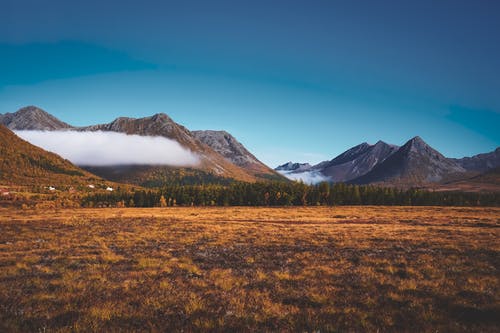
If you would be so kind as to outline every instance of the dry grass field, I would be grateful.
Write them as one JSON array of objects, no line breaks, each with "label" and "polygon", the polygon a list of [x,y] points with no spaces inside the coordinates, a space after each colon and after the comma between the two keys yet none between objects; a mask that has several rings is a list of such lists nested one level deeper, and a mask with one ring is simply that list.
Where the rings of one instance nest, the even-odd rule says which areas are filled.
[{"label": "dry grass field", "polygon": [[500,331],[500,208],[388,207],[247,208],[220,208],[85,209],[50,211],[0,210],[0,332],[133,331],[272,331],[327,332],[332,331],[431,332],[478,331]]}]

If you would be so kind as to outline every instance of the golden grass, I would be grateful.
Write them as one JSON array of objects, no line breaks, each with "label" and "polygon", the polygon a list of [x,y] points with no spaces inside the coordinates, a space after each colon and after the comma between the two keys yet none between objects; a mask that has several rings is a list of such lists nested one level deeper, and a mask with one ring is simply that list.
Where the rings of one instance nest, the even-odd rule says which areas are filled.
[{"label": "golden grass", "polygon": [[500,327],[499,256],[500,208],[377,207],[250,208],[79,209],[34,211],[0,209],[0,331],[57,331],[262,331],[498,331]]}]

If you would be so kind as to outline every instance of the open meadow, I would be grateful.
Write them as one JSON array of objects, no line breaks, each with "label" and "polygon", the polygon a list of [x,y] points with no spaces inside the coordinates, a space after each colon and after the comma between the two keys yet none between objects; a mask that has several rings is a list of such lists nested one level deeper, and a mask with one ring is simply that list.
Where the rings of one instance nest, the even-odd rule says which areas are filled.
[{"label": "open meadow", "polygon": [[31,210],[0,209],[0,332],[134,331],[322,331],[440,332],[469,331],[499,332],[500,328],[500,208],[398,207],[360,207],[249,208],[238,207],[216,208],[134,208]]}]

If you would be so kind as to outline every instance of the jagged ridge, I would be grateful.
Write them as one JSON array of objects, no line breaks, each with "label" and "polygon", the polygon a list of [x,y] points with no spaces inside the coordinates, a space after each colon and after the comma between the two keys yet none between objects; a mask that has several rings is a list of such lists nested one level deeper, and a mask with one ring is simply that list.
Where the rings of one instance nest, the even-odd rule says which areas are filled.
[{"label": "jagged ridge", "polygon": [[332,182],[345,182],[361,176],[369,172],[377,165],[384,161],[396,151],[399,147],[394,145],[390,145],[382,141],[378,141],[375,145],[371,145],[367,143],[363,143],[348,150],[330,161],[323,162],[310,169],[319,172],[325,176],[330,178]]},{"label": "jagged ridge", "polygon": [[245,169],[250,171],[255,175],[259,175],[266,174],[272,176],[277,176],[277,174],[271,169],[260,161],[252,154],[235,138],[229,133],[225,131],[203,130],[196,131],[191,131],[192,135],[199,140],[204,143],[223,156],[232,163]]},{"label": "jagged ridge", "polygon": [[455,162],[445,157],[440,153],[425,143],[418,135],[410,140],[384,161],[374,167],[371,171],[364,175],[351,181],[358,184],[379,183],[387,182],[405,185],[417,185],[441,181],[446,177],[454,174],[466,172],[463,168]]}]

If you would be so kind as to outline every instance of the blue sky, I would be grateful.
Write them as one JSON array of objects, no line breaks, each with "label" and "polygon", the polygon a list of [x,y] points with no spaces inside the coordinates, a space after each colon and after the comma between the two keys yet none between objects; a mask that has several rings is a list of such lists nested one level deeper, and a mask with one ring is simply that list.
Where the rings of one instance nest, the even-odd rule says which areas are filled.
[{"label": "blue sky", "polygon": [[139,117],[163,112],[190,129],[225,129],[234,135],[262,160],[272,166],[291,160],[312,163],[331,158],[352,146],[365,141],[373,143],[379,139],[400,145],[417,134],[448,157],[460,157],[493,150],[500,144],[500,4],[495,0],[468,1],[454,0],[432,1],[224,1],[39,1],[3,0],[0,7],[0,113],[12,112],[25,105],[37,105],[65,121],[75,125],[108,122],[119,116]]}]

